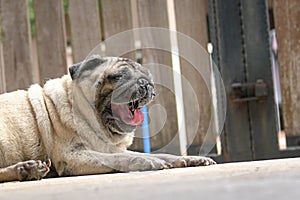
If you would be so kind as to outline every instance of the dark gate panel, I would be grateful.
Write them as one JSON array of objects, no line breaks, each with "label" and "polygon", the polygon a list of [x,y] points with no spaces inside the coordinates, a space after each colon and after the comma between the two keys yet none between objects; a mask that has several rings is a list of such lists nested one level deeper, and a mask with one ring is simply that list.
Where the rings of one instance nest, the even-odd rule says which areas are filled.
[{"label": "dark gate panel", "polygon": [[273,89],[272,67],[271,64],[269,38],[269,30],[267,6],[266,1],[256,0],[229,0],[225,1],[219,0],[209,0],[210,14],[210,34],[212,42],[216,50],[214,57],[220,69],[228,97],[227,102],[227,113],[224,132],[222,140],[223,161],[235,161],[273,158],[279,155],[277,137],[278,130]]}]

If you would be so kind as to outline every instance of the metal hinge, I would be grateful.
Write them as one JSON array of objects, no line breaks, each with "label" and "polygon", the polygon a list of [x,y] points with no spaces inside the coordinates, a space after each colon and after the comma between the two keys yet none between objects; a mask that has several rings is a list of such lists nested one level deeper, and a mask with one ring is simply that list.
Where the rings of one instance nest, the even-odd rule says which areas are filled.
[{"label": "metal hinge", "polygon": [[268,91],[267,84],[261,78],[254,83],[234,83],[231,85],[232,89],[231,100],[232,98],[233,102],[239,102],[256,101],[265,100],[268,95]]}]

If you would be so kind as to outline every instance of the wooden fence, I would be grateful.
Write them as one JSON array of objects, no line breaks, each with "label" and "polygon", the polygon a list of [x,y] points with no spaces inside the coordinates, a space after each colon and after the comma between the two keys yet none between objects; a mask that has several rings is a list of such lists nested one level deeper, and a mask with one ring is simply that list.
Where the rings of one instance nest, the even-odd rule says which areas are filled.
[{"label": "wooden fence", "polygon": [[[42,83],[51,78],[59,77],[66,73],[68,64],[78,62],[85,58],[92,49],[100,42],[117,33],[139,27],[169,27],[167,4],[167,0],[71,0],[67,1],[59,0],[34,0],[32,8],[28,5],[33,1],[23,0],[0,0],[1,36],[1,44],[0,53],[1,65],[0,88],[1,92],[7,92],[19,89],[26,89],[31,84],[37,82]],[[208,41],[207,20],[207,0],[191,0],[187,1],[175,0],[174,5],[176,13],[177,25],[178,30],[188,35],[205,47]],[[158,149],[169,143],[177,131],[177,122],[175,100],[174,94],[165,88],[158,87],[159,93],[158,102],[166,109],[168,116],[167,122],[159,134],[151,138],[151,145],[153,149]],[[190,68],[188,63],[182,60],[181,67],[184,75],[188,76],[195,88],[198,98],[204,101],[200,104],[201,120],[198,132],[194,144],[200,144],[209,125],[210,117],[209,94],[201,77],[197,76]],[[144,50],[143,55],[143,63],[157,62],[171,67],[171,53],[154,50]],[[137,139],[131,148],[142,150],[142,139]],[[189,114],[193,108],[186,106],[185,114],[188,122],[194,121]],[[30,21],[30,9],[33,9],[34,19]],[[71,48],[71,61],[68,61],[69,52]],[[128,54],[130,58],[135,59],[134,54]],[[158,70],[156,76],[160,75]]]},{"label": "wooden fence", "polygon": [[[100,42],[117,33],[139,27],[169,27],[167,0],[67,0],[33,0],[33,8],[29,6],[32,2],[28,0],[0,0],[1,37],[0,54],[0,92],[7,92],[19,89],[26,89],[31,84],[37,82],[43,84],[47,79],[59,77],[66,73],[68,64],[75,63],[85,58],[90,51]],[[300,82],[298,70],[300,49],[299,18],[300,3],[296,0],[269,0],[270,9],[274,10],[274,15],[279,41],[279,55],[281,64],[283,96],[283,105],[286,133],[290,135],[300,135],[300,107],[298,102],[300,93],[298,86]],[[189,36],[206,48],[208,40],[207,15],[208,5],[207,0],[174,0],[174,4],[177,30]],[[185,60],[180,60],[183,75],[189,79],[197,95],[201,112],[201,118],[196,137],[193,143],[198,148],[201,144],[209,125],[211,109],[208,91],[202,78],[197,75]],[[153,149],[158,149],[169,142],[177,131],[177,120],[174,94],[167,89],[158,87],[160,94],[158,98],[159,103],[166,108],[168,115],[167,122],[159,134],[151,138],[151,145]],[[154,50],[144,50],[143,55],[144,63],[157,62],[171,67],[171,57],[170,53]],[[187,130],[194,120],[189,113],[193,112],[193,107],[189,106],[189,98],[184,95]],[[142,150],[142,139],[137,139],[131,148]],[[30,20],[30,14],[34,14],[34,21]],[[135,59],[134,54],[127,54],[130,58]],[[158,73],[153,75],[166,79]]]},{"label": "wooden fence", "polygon": [[[275,25],[277,33],[278,43],[278,53],[280,65],[281,74],[280,75],[281,81],[282,95],[283,99],[282,101],[284,121],[285,125],[284,128],[286,135],[292,137],[294,136],[300,136],[300,106],[299,102],[300,98],[300,40],[300,2],[296,0],[274,0],[273,3],[274,11]],[[299,137],[298,137],[297,142],[300,146],[300,141]]]}]

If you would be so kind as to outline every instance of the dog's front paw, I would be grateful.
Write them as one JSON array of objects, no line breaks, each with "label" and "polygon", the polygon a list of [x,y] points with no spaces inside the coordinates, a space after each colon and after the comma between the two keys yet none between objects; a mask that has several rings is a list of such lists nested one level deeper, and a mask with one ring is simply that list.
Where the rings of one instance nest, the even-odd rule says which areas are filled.
[{"label": "dog's front paw", "polygon": [[199,156],[184,156],[183,158],[186,162],[188,167],[205,166],[218,164],[212,159],[207,157]]},{"label": "dog's front paw", "polygon": [[216,162],[210,158],[201,156],[177,156],[166,154],[157,154],[155,156],[169,163],[174,167],[177,168],[184,167],[203,166],[213,165],[217,163]]},{"label": "dog's front paw", "polygon": [[39,160],[30,160],[28,161],[21,162],[16,164],[16,169],[18,178],[20,181],[39,180],[46,176],[47,174],[50,170],[51,163],[49,159],[45,162],[43,162]]},{"label": "dog's front paw", "polygon": [[141,156],[138,156],[131,158],[127,167],[128,167],[126,171],[143,171],[154,170],[158,170],[170,168],[172,167],[172,165],[164,160],[162,160],[157,158],[145,157]]},{"label": "dog's front paw", "polygon": [[184,156],[180,157],[180,159],[185,161],[187,166],[188,167],[201,166],[205,166],[217,164],[213,159],[207,157],[199,156]]}]

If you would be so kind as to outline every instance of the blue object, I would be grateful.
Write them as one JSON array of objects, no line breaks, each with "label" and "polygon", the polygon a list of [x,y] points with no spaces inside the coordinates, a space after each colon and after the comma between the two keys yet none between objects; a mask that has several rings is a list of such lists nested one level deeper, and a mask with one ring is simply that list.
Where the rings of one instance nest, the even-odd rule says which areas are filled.
[{"label": "blue object", "polygon": [[141,109],[144,115],[144,120],[142,124],[143,141],[144,143],[144,152],[146,153],[150,153],[151,151],[150,138],[148,122],[148,111],[147,106],[145,106]]}]

